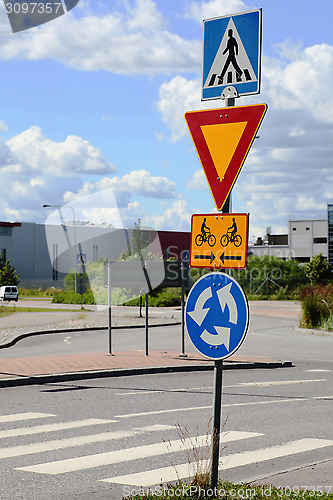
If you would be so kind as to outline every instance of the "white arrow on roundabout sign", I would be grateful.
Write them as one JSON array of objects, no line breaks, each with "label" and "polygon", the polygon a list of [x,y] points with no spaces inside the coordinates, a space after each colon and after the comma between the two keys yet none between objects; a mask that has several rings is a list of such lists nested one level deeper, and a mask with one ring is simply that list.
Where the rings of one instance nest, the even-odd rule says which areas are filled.
[{"label": "white arrow on roundabout sign", "polygon": [[247,299],[240,285],[230,276],[224,273],[217,272],[204,275],[193,286],[188,296],[185,311],[185,321],[188,334],[193,345],[203,356],[213,360],[220,360],[229,357],[240,347],[247,333],[249,316]]}]

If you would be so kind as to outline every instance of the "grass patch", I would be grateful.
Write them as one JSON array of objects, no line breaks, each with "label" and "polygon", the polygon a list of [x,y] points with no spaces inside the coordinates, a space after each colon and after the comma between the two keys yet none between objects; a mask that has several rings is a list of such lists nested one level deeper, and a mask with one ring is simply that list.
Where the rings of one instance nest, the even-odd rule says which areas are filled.
[{"label": "grass patch", "polygon": [[0,318],[3,317],[4,317],[8,316],[14,312],[13,308],[7,308],[4,306],[0,306]]},{"label": "grass patch", "polygon": [[5,316],[12,314],[16,312],[29,312],[33,313],[38,312],[78,312],[78,310],[74,309],[49,308],[27,307],[18,306],[20,307],[15,306],[1,306],[0,309],[0,317]]},{"label": "grass patch", "polygon": [[309,490],[300,489],[299,487],[281,487],[277,488],[269,485],[238,484],[220,481],[215,491],[209,487],[201,487],[193,482],[188,485],[180,481],[174,485],[160,485],[149,488],[142,488],[124,487],[124,494],[123,499],[130,500],[148,499],[153,500],[157,500],[161,498],[165,500],[196,500],[204,498],[208,498],[212,500],[218,500],[222,499],[235,500],[253,499],[260,500],[288,500],[333,499],[333,494],[328,493],[330,487],[318,487],[317,491],[312,487],[308,485]]}]

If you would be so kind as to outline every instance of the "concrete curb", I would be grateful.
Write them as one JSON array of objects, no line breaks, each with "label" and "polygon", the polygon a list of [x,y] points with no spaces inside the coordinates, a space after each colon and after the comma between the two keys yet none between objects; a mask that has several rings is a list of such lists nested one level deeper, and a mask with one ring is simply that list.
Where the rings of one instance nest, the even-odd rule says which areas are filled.
[{"label": "concrete curb", "polygon": [[325,336],[332,336],[333,338],[333,331],[329,331],[325,330],[311,328],[307,329],[308,328],[295,327],[294,330],[295,331],[302,334],[314,335]]},{"label": "concrete curb", "polygon": [[[50,330],[46,330],[31,332],[24,333],[20,334],[16,337],[7,343],[0,345],[0,349],[8,348],[11,347],[21,340],[32,336],[45,335],[57,333],[70,333],[80,331],[104,330],[108,330],[108,327],[87,327],[83,328],[58,329]],[[117,329],[132,329],[145,328],[145,325],[134,325],[128,326],[112,326],[112,330]],[[155,327],[163,327],[176,325],[180,325],[182,322],[176,322],[172,323],[168,323],[154,324],[149,325],[149,329]]]},{"label": "concrete curb", "polygon": [[[29,385],[41,385],[51,383],[73,381],[127,376],[153,374],[174,373],[179,372],[208,371],[214,370],[214,362],[197,365],[183,365],[133,368],[114,369],[108,370],[98,370],[79,372],[72,372],[53,374],[46,374],[33,376],[9,378],[5,379],[0,379],[0,388],[11,387],[15,387]],[[274,361],[270,362],[262,362],[258,361],[252,362],[239,362],[225,361],[223,365],[223,370],[252,369],[258,369],[293,367],[292,361]]]}]

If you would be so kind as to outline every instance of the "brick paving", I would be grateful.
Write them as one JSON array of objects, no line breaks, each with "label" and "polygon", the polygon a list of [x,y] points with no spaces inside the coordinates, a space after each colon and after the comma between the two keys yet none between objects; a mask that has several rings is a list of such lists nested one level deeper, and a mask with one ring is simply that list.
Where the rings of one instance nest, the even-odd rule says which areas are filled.
[{"label": "brick paving", "polygon": [[[2,386],[6,385],[6,380],[10,381],[37,377],[70,374],[77,378],[82,374],[110,374],[127,370],[131,371],[146,369],[178,369],[213,368],[214,362],[206,359],[198,354],[190,354],[186,357],[180,356],[178,352],[150,351],[148,356],[141,350],[118,352],[111,356],[105,352],[72,354],[19,358],[5,358],[4,351],[0,349],[0,381]],[[22,336],[34,333],[79,330],[84,329],[107,328],[108,322],[108,311],[89,310],[70,313],[66,311],[52,313],[52,323],[49,316],[45,313],[16,313],[10,316],[11,320],[11,327],[3,327],[0,320],[0,347],[4,347]],[[120,306],[112,308],[112,327],[130,326],[145,326],[145,317],[140,317],[138,308]],[[149,308],[149,325],[181,323],[181,310],[179,306],[172,308]],[[282,366],[284,362],[270,359],[239,356],[233,355],[224,362],[225,367],[245,367]],[[25,325],[21,315],[29,315],[29,322]],[[259,304],[254,308],[260,314],[262,308]],[[297,310],[291,308],[291,314],[297,314]],[[276,310],[278,316],[280,311]]]}]

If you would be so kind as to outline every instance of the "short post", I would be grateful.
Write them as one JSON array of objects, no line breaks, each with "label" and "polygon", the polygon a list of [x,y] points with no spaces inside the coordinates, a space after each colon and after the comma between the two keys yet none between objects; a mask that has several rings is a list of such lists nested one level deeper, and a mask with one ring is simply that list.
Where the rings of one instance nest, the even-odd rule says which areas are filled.
[{"label": "short post", "polygon": [[182,345],[182,351],[180,356],[183,357],[187,357],[186,353],[185,352],[185,292],[184,287],[184,269],[185,267],[183,261],[181,263],[181,325]]},{"label": "short post", "polygon": [[149,295],[147,292],[145,295],[145,324],[146,342],[146,356],[148,356],[148,346],[149,342],[148,331],[148,301]]},{"label": "short post", "polygon": [[112,337],[111,308],[111,261],[108,261],[108,329],[109,347],[108,354],[113,356],[112,351]]},{"label": "short post", "polygon": [[214,376],[215,374],[214,383],[214,400],[213,423],[212,456],[211,486],[213,490],[218,487],[219,454],[220,434],[221,428],[222,386],[223,360],[215,360]]}]

